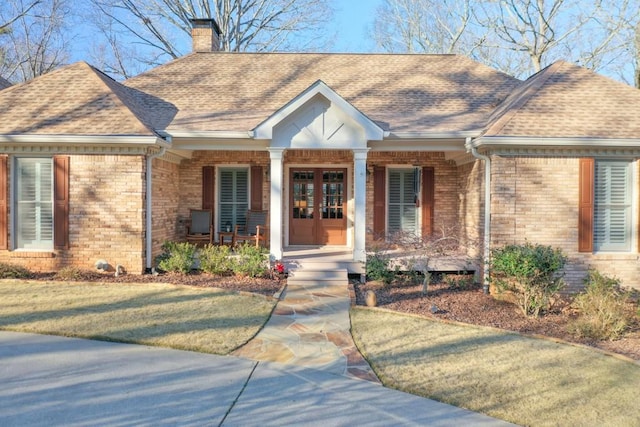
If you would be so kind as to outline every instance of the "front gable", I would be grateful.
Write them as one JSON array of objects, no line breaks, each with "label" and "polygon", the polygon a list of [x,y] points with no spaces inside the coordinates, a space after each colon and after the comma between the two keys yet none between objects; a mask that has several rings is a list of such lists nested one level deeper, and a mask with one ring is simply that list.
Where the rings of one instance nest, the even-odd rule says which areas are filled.
[{"label": "front gable", "polygon": [[273,114],[254,129],[254,139],[272,139],[271,147],[310,149],[349,149],[366,148],[368,140],[382,140],[384,135],[383,130],[369,118],[354,107],[321,81],[318,81]]},{"label": "front gable", "polygon": [[273,128],[273,146],[287,148],[311,149],[328,148],[366,148],[365,132],[362,126],[344,111],[321,95],[317,95]]}]

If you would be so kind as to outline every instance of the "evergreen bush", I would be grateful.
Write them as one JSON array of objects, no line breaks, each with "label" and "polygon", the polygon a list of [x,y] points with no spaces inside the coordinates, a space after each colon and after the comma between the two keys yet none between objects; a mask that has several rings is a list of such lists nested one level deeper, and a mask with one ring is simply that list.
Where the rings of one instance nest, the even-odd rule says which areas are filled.
[{"label": "evergreen bush", "polygon": [[508,245],[491,251],[491,274],[490,279],[495,285],[499,291],[509,291],[513,293],[520,308],[525,315],[537,317],[549,310],[555,297],[564,286],[561,272],[566,262],[566,257],[560,249],[554,249],[549,246],[537,245],[527,243],[520,245]]}]

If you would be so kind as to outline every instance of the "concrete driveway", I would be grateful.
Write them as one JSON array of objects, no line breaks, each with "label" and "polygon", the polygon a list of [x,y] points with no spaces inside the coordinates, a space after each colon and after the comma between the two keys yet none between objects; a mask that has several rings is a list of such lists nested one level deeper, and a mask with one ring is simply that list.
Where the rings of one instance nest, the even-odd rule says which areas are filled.
[{"label": "concrete driveway", "polygon": [[336,425],[429,425],[433,426],[468,425],[507,425],[500,421],[462,409],[386,388],[371,382],[353,379],[316,370],[237,358],[133,345],[0,331],[0,426],[64,425],[69,426],[108,425],[112,426],[169,425],[208,425],[243,426],[320,425],[324,427]]}]

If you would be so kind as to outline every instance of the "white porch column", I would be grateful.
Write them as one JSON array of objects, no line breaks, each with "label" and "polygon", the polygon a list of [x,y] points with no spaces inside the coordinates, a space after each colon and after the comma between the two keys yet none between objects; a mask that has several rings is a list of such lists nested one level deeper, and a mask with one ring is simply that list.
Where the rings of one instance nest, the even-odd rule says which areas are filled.
[{"label": "white porch column", "polygon": [[270,257],[275,260],[281,259],[283,255],[283,235],[282,231],[283,215],[283,156],[284,148],[269,148],[270,158],[270,179],[271,177],[270,191]]},{"label": "white porch column", "polygon": [[366,261],[366,252],[365,247],[366,231],[366,162],[369,147],[362,149],[353,149],[354,159],[354,247],[354,251],[353,255],[354,261],[358,261],[362,262]]}]

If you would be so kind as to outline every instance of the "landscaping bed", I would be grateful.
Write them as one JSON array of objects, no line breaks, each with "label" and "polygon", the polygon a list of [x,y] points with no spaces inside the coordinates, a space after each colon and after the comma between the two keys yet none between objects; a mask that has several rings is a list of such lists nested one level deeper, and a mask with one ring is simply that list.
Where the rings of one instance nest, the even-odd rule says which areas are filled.
[{"label": "landscaping bed", "polygon": [[[567,325],[577,316],[567,297],[558,300],[551,311],[538,318],[526,317],[517,306],[508,302],[498,300],[489,295],[484,294],[480,286],[471,285],[464,289],[454,289],[442,280],[430,284],[426,295],[422,295],[422,284],[417,284],[411,280],[400,277],[388,285],[378,281],[371,281],[364,284],[354,281],[354,285],[357,305],[365,305],[365,294],[369,289],[375,292],[378,306],[386,309],[429,317],[497,328],[533,335],[540,335],[592,346],[629,357],[640,361],[640,321],[637,316],[628,329],[620,339],[609,341],[599,341],[577,338],[567,331]],[[638,306],[630,303],[628,309],[632,312]]]},{"label": "landscaping bed", "polygon": [[167,283],[181,285],[218,288],[228,290],[248,292],[268,296],[272,296],[281,289],[283,284],[282,280],[265,277],[254,278],[245,276],[229,275],[216,275],[195,271],[187,274],[175,273],[133,275],[127,274],[116,277],[113,273],[103,273],[74,270],[69,278],[59,273],[33,273],[32,278],[36,280],[64,280],[84,282],[119,283]]}]

